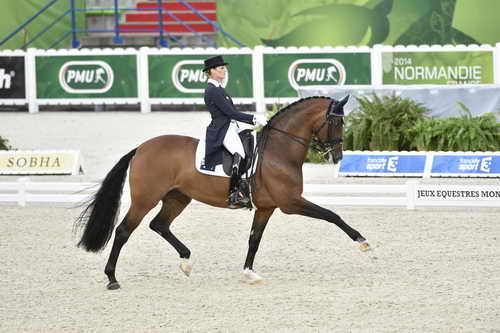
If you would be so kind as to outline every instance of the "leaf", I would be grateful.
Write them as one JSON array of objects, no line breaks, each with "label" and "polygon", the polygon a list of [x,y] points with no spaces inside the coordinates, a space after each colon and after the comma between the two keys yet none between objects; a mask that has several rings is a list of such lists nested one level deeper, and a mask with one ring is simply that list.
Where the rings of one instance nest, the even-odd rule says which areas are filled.
[{"label": "leaf", "polygon": [[363,40],[368,28],[368,24],[364,23],[355,25],[349,25],[345,17],[344,22],[330,19],[318,19],[301,25],[281,38],[272,40],[261,40],[265,45],[274,47],[281,46],[324,46],[347,45],[358,45]]}]

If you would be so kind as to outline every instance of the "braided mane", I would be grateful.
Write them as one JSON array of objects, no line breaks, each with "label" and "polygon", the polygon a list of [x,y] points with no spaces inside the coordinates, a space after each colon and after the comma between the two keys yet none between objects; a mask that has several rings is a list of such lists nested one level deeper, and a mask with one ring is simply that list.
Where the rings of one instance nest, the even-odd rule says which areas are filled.
[{"label": "braided mane", "polygon": [[298,104],[299,104],[308,100],[313,99],[326,99],[330,100],[333,98],[322,96],[313,96],[304,98],[301,99],[296,101],[291,104],[287,105],[287,106],[276,113],[270,118],[268,122],[269,124],[276,118],[280,115],[288,111]]}]

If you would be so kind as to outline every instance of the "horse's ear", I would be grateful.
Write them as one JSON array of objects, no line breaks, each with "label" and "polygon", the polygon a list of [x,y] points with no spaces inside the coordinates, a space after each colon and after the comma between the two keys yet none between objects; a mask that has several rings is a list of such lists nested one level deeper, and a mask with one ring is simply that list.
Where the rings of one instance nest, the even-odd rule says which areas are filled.
[{"label": "horse's ear", "polygon": [[350,95],[346,95],[343,99],[338,102],[342,108],[348,101],[350,96]]},{"label": "horse's ear", "polygon": [[328,113],[331,115],[342,116],[344,116],[344,112],[343,108],[344,106],[347,102],[349,98],[349,94],[339,101],[337,101],[333,102],[330,106],[330,109]]}]

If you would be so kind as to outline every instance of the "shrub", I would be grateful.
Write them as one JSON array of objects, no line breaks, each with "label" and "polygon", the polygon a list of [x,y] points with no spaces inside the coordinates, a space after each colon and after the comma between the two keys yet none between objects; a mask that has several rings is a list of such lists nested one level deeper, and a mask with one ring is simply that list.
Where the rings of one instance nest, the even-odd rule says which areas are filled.
[{"label": "shrub", "polygon": [[444,119],[440,118],[427,118],[419,120],[409,134],[413,137],[413,147],[418,150],[433,151],[496,151],[500,150],[500,125],[497,121],[494,113],[486,113],[479,117],[473,117],[469,109],[462,102],[457,102],[463,112],[462,116]]},{"label": "shrub", "polygon": [[349,114],[346,118],[346,129],[344,137],[344,150],[386,150],[393,151],[410,150],[412,141],[408,133],[418,120],[422,120],[429,111],[425,106],[410,99],[405,99],[394,94],[381,97],[381,98],[374,94],[372,96],[358,97],[357,100],[360,106]]},{"label": "shrub", "polygon": [[8,145],[8,140],[3,138],[0,135],[0,150],[8,150],[12,148]]}]

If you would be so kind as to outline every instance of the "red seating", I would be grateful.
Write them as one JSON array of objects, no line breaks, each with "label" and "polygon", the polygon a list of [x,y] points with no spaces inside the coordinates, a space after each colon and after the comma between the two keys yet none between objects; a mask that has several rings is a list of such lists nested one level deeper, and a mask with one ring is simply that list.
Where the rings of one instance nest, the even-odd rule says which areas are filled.
[{"label": "red seating", "polygon": [[[200,33],[211,33],[215,32],[214,26],[207,22],[196,13],[181,3],[177,2],[162,2],[163,16],[163,31],[174,34],[187,34],[195,32]],[[160,28],[159,23],[159,17],[156,0],[147,2],[139,2],[136,4],[137,12],[129,12],[124,15],[125,23],[120,25],[120,31],[129,34],[153,34],[158,32]],[[202,2],[188,1],[187,3],[201,13],[212,22],[216,23],[216,2]]]}]

